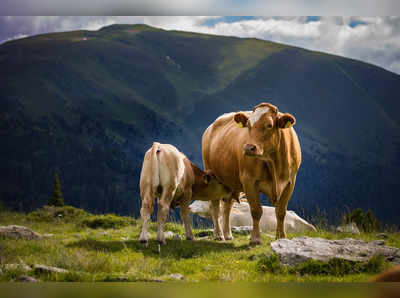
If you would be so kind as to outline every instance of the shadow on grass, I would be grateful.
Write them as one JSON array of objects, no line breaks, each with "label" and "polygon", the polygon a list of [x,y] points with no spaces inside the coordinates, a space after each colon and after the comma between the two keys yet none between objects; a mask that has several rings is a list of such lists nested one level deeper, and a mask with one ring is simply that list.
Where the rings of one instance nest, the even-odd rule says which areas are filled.
[{"label": "shadow on grass", "polygon": [[117,252],[125,249],[132,250],[143,253],[146,256],[166,258],[173,258],[177,259],[186,258],[190,258],[205,255],[212,252],[233,251],[239,251],[247,249],[248,245],[244,245],[235,247],[232,242],[216,242],[204,240],[186,241],[167,239],[167,245],[159,245],[157,241],[151,239],[147,245],[141,243],[137,240],[120,241],[110,240],[112,241],[91,239],[84,239],[68,244],[67,247],[84,248],[88,250],[92,250],[110,252]]}]

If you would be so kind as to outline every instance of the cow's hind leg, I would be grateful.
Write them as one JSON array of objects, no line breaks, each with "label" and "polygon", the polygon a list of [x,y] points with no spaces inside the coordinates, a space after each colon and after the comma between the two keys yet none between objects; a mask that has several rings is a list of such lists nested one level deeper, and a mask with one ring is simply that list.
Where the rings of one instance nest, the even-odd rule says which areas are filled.
[{"label": "cow's hind leg", "polygon": [[210,206],[211,210],[211,214],[214,226],[214,240],[219,241],[224,241],[224,238],[221,227],[219,215],[220,215],[220,200],[212,200]]},{"label": "cow's hind leg", "polygon": [[295,179],[294,177],[293,182],[289,182],[282,193],[281,197],[280,198],[276,205],[275,210],[276,218],[277,222],[276,239],[285,238],[286,238],[285,228],[284,223],[288,202],[294,190]]},{"label": "cow's hind leg", "polygon": [[186,240],[192,240],[194,239],[192,231],[190,224],[189,211],[189,205],[191,197],[191,191],[188,191],[187,195],[186,193],[185,196],[184,201],[181,203],[180,208],[180,212],[183,223],[184,223]]},{"label": "cow's hind leg", "polygon": [[141,213],[142,227],[141,233],[139,239],[141,243],[147,243],[149,238],[149,234],[147,230],[147,224],[150,218],[151,213],[153,212],[154,204],[154,197],[149,193],[146,194],[142,196],[142,205],[140,213]]},{"label": "cow's hind leg", "polygon": [[164,229],[165,223],[168,217],[169,210],[170,204],[174,196],[176,189],[172,190],[164,189],[158,201],[158,205],[157,222],[158,226],[156,240],[161,244],[166,244],[164,233]]}]

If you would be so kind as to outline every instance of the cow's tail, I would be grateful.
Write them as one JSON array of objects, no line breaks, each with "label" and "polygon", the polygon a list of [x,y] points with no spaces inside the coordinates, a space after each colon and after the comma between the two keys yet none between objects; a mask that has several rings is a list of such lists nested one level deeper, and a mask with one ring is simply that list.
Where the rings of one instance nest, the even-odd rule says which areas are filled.
[{"label": "cow's tail", "polygon": [[155,196],[160,192],[161,183],[160,182],[160,174],[159,157],[160,151],[161,153],[160,143],[156,142],[154,142],[151,149],[152,170],[153,177],[152,178],[152,191]]}]

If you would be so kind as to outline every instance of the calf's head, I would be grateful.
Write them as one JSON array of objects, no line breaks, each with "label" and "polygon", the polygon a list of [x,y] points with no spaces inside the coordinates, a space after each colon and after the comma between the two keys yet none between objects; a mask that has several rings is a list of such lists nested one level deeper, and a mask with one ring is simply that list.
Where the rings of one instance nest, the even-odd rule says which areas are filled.
[{"label": "calf's head", "polygon": [[234,121],[243,129],[247,129],[249,138],[247,143],[243,147],[243,153],[247,156],[259,157],[262,158],[275,149],[279,141],[279,130],[283,129],[287,129],[294,125],[296,120],[292,115],[287,113],[283,114],[278,111],[277,107],[269,103],[261,103],[255,107],[250,115],[242,112],[239,112],[234,115]]},{"label": "calf's head", "polygon": [[192,192],[192,200],[198,200],[207,201],[211,200],[227,198],[231,198],[232,192],[229,188],[222,184],[212,172],[208,170],[208,171],[202,173],[202,177],[196,181],[197,182],[193,185]]}]

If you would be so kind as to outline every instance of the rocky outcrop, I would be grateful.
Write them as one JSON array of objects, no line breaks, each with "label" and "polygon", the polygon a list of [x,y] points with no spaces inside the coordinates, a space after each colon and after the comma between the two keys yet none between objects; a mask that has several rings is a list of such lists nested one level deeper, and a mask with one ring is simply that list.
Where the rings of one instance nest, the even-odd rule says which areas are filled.
[{"label": "rocky outcrop", "polygon": [[22,276],[18,276],[14,281],[15,282],[29,282],[34,283],[39,281],[34,278],[30,276],[24,275],[20,275]]},{"label": "rocky outcrop", "polygon": [[311,259],[323,261],[327,261],[333,258],[340,258],[353,261],[368,261],[373,255],[382,255],[389,261],[396,263],[400,261],[400,256],[398,253],[398,248],[387,246],[384,245],[384,240],[375,240],[369,242],[350,238],[338,240],[329,240],[321,238],[301,237],[290,239],[280,239],[271,243],[271,248],[279,257],[282,264],[291,266]]},{"label": "rocky outcrop", "polygon": [[337,231],[340,232],[345,233],[349,233],[359,235],[360,233],[360,232],[356,224],[355,223],[351,223],[349,224],[337,227]]},{"label": "rocky outcrop", "polygon": [[8,238],[21,239],[30,240],[37,239],[41,239],[42,237],[41,235],[28,228],[23,226],[14,225],[10,225],[8,226],[0,226],[0,238]]},{"label": "rocky outcrop", "polygon": [[68,273],[69,271],[65,269],[49,266],[39,264],[35,264],[33,269],[35,273],[35,274],[48,273]]}]

